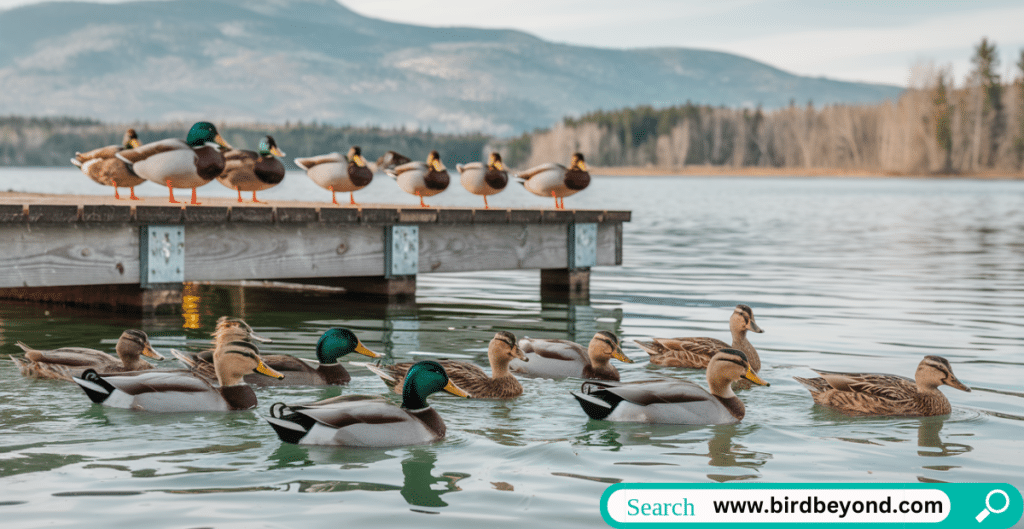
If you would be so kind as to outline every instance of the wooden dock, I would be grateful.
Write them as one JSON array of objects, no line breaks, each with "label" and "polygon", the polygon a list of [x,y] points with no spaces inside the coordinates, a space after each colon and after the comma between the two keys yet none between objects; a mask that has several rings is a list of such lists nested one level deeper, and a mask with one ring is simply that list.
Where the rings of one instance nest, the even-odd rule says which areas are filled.
[{"label": "wooden dock", "polygon": [[269,281],[345,288],[346,295],[379,297],[390,299],[415,296],[416,275],[423,273],[540,269],[541,292],[584,298],[588,296],[590,267],[619,265],[622,261],[622,225],[632,217],[629,211],[528,209],[429,208],[371,205],[339,207],[320,203],[274,201],[271,205],[241,204],[229,199],[207,199],[205,205],[181,207],[159,203],[152,198],[139,205],[102,197],[0,194],[0,298],[101,307],[119,311],[152,311],[167,307],[180,310],[182,285],[187,282]]}]

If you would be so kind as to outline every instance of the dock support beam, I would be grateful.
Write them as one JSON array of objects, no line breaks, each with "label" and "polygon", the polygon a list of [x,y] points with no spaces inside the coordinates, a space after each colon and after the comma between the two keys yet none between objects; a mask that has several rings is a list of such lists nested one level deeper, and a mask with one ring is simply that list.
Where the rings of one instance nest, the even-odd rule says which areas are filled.
[{"label": "dock support beam", "polygon": [[597,256],[597,223],[570,223],[567,230],[567,244],[568,252],[567,267],[563,269],[541,269],[541,291],[542,297],[561,297],[573,300],[589,299],[590,268],[596,265]]}]

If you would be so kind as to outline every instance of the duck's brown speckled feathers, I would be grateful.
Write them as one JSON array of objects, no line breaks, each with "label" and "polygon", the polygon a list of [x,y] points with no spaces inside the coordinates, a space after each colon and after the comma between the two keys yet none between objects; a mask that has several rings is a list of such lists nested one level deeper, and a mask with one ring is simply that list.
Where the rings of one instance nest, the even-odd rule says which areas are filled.
[{"label": "duck's brown speckled feathers", "polygon": [[627,363],[634,362],[623,354],[617,336],[611,331],[599,331],[594,335],[587,348],[568,340],[550,339],[535,339],[525,338],[519,341],[519,346],[529,359],[529,363],[515,360],[510,364],[510,370],[515,373],[534,377],[555,378],[574,377],[615,381],[619,380],[619,372],[610,362],[612,358]]},{"label": "duck's brown speckled feathers", "polygon": [[153,369],[152,365],[141,359],[142,355],[161,360],[164,358],[152,348],[146,335],[142,330],[130,329],[123,332],[115,348],[117,357],[98,350],[76,347],[68,347],[51,350],[36,350],[21,342],[16,343],[25,353],[24,359],[11,357],[23,375],[28,377],[72,381],[72,377],[80,375],[89,368],[101,374],[110,374]]},{"label": "duck's brown speckled feathers", "polygon": [[[760,371],[761,363],[758,353],[745,336],[748,331],[759,333],[764,331],[756,324],[751,307],[739,303],[730,318],[730,330],[734,339],[731,345],[717,339],[704,337],[668,338],[654,338],[650,341],[635,341],[643,350],[649,354],[651,363],[668,367],[678,367],[706,369],[710,359],[722,349],[731,348],[744,352],[755,373]],[[742,379],[738,384],[750,386]]]},{"label": "duck's brown speckled feathers", "polygon": [[808,379],[793,377],[809,390],[815,403],[853,415],[927,416],[949,414],[952,406],[937,386],[945,385],[969,392],[969,388],[956,378],[948,361],[940,356],[926,356],[919,365],[914,380],[897,375],[845,373],[815,370],[821,377]]},{"label": "duck's brown speckled feathers", "polygon": [[[508,371],[508,365],[512,358],[527,359],[522,351],[518,348],[515,335],[506,331],[499,331],[492,339],[488,348],[488,355],[493,375],[489,376],[484,370],[474,364],[451,360],[439,360],[452,382],[469,394],[470,398],[499,399],[513,398],[521,395],[523,391],[522,384]],[[385,383],[396,393],[402,394],[405,375],[414,363],[407,362],[390,365],[368,365],[367,367],[379,375]]]},{"label": "duck's brown speckled feathers", "polygon": [[225,163],[225,169],[217,178],[227,187],[241,191],[262,191],[280,183],[285,178],[285,168],[281,160],[273,156],[262,156],[254,151],[233,149],[224,153]]}]

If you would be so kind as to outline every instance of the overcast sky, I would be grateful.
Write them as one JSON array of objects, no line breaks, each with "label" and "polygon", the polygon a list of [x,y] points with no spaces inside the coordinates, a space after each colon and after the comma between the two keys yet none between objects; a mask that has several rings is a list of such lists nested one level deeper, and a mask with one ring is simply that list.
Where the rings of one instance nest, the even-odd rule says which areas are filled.
[{"label": "overcast sky", "polygon": [[[366,16],[429,26],[465,26],[519,29],[551,41],[581,45],[620,48],[671,46],[720,50],[746,56],[798,74],[846,80],[877,82],[906,86],[911,66],[930,62],[939,66],[951,65],[958,81],[967,73],[972,49],[984,35],[996,43],[1002,59],[1000,72],[1012,78],[1024,44],[1024,3],[1019,0],[845,0],[521,0],[509,1],[451,0],[342,0],[344,5]],[[0,9],[36,2],[31,0],[0,0]]]}]

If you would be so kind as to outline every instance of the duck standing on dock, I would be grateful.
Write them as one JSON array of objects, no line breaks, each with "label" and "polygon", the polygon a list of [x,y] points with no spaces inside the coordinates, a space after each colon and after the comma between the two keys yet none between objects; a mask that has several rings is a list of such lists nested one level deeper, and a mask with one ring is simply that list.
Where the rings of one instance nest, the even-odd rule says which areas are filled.
[{"label": "duck standing on dock", "polygon": [[332,204],[339,205],[335,196],[336,192],[350,192],[350,205],[358,205],[354,200],[354,191],[360,190],[371,183],[373,176],[373,171],[368,167],[363,157],[359,146],[352,146],[345,157],[338,152],[306,158],[296,158],[294,163],[307,172],[308,177],[319,186],[332,191]]},{"label": "duck standing on dock", "polygon": [[745,417],[745,406],[732,390],[732,383],[742,378],[763,386],[770,385],[754,373],[743,352],[733,349],[723,349],[714,356],[708,366],[707,377],[709,391],[692,382],[674,379],[625,383],[614,383],[593,381],[583,383],[580,392],[572,393],[588,416],[593,419],[620,422],[696,425],[733,424],[740,422]]},{"label": "duck standing on dock", "polygon": [[482,196],[485,204],[485,209],[489,209],[487,196],[496,194],[504,190],[508,182],[508,173],[503,164],[500,154],[496,152],[492,152],[486,165],[481,162],[474,162],[463,165],[457,163],[456,167],[461,175],[461,185],[471,193]]},{"label": "duck standing on dock", "polygon": [[419,197],[421,207],[427,207],[422,198],[432,196],[442,192],[447,188],[450,182],[450,178],[445,166],[441,163],[438,151],[432,150],[429,155],[426,162],[412,161],[408,158],[391,150],[378,160],[377,165],[396,180],[402,190]]},{"label": "duck standing on dock", "polygon": [[810,390],[814,403],[853,415],[932,416],[950,414],[951,406],[948,400],[937,387],[945,385],[970,393],[970,388],[958,380],[947,360],[941,356],[928,355],[919,363],[914,380],[899,375],[846,373],[826,371],[814,369],[821,377],[808,379],[792,377]]},{"label": "duck standing on dock", "polygon": [[173,188],[192,188],[192,205],[199,205],[196,195],[196,188],[210,182],[224,171],[226,164],[221,148],[231,149],[231,146],[224,141],[213,124],[208,122],[197,122],[192,126],[185,141],[174,138],[167,139],[143,145],[139,147],[118,152],[115,156],[130,165],[133,171],[140,177],[168,187],[171,203],[179,203],[173,197]]},{"label": "duck standing on dock", "polygon": [[131,192],[130,200],[142,200],[134,194],[134,187],[146,181],[134,173],[129,165],[122,160],[117,158],[116,154],[123,150],[135,148],[141,145],[134,129],[130,128],[125,132],[121,145],[111,145],[82,153],[77,153],[70,161],[80,168],[83,173],[97,183],[114,187],[115,193],[115,199],[120,199],[117,187],[129,187]]},{"label": "duck standing on dock", "polygon": [[278,157],[284,157],[285,153],[281,152],[272,136],[268,135],[259,143],[258,151],[231,149],[224,153],[225,163],[225,169],[216,179],[225,186],[238,192],[238,203],[243,202],[241,191],[252,191],[252,203],[259,203],[256,196],[256,192],[268,189],[279,184],[285,178],[285,167]]},{"label": "duck standing on dock", "polygon": [[564,209],[564,197],[570,196],[583,190],[590,184],[591,178],[582,154],[578,152],[572,155],[570,166],[566,167],[556,163],[550,163],[537,166],[517,175],[522,185],[533,194],[544,197],[554,197],[556,209]]}]

